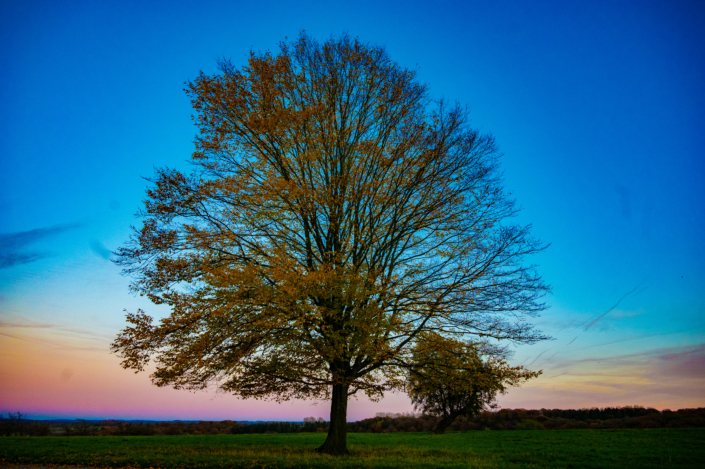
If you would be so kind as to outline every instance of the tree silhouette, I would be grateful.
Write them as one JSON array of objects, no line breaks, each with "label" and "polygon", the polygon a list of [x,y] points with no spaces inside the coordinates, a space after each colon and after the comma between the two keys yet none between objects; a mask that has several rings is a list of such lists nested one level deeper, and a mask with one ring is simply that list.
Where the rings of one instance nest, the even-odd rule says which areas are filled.
[{"label": "tree silhouette", "polygon": [[326,398],[331,400],[330,428],[321,452],[346,455],[346,417],[348,397],[360,391],[377,400],[385,390],[404,388],[413,345],[421,333],[430,331],[460,338],[494,338],[529,343],[545,338],[523,320],[544,309],[539,300],[547,288],[530,265],[522,265],[522,258],[545,247],[530,236],[528,227],[500,223],[517,212],[514,203],[503,194],[495,140],[468,127],[467,110],[429,99],[427,87],[416,80],[414,73],[392,62],[384,50],[348,37],[332,38],[321,44],[302,33],[295,42],[281,42],[279,54],[251,54],[248,64],[240,69],[228,61],[219,61],[220,75],[203,75],[187,84],[199,130],[190,175],[170,168],[157,169],[141,215],[145,220],[127,245],[118,250],[116,263],[133,278],[132,290],[172,309],[156,326],[143,310],[126,315],[130,325],[119,334],[111,348],[123,358],[122,366],[140,371],[153,358],[157,367],[151,376],[155,385],[196,390],[212,386],[245,398]]},{"label": "tree silhouette", "polygon": [[526,371],[523,367],[510,367],[504,358],[502,351],[482,343],[464,343],[433,333],[425,333],[418,337],[413,353],[413,365],[409,369],[408,393],[416,409],[428,414],[442,417],[433,430],[441,435],[453,422],[460,415],[471,417],[486,408],[495,408],[494,402],[497,394],[506,392],[508,387],[516,386],[529,379],[539,376],[541,372]]}]

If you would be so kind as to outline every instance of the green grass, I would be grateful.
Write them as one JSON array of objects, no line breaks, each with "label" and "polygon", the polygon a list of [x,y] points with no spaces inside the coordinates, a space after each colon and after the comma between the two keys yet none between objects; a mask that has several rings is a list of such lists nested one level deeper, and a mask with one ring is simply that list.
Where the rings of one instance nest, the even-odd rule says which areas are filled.
[{"label": "green grass", "polygon": [[514,431],[481,431],[435,435],[424,433],[369,434],[348,434],[349,457],[336,458],[315,454],[314,449],[324,441],[325,434],[307,433],[303,434],[113,437],[0,437],[0,462],[114,467],[169,468],[361,468],[590,468],[705,468],[705,428],[683,428],[674,429]]}]

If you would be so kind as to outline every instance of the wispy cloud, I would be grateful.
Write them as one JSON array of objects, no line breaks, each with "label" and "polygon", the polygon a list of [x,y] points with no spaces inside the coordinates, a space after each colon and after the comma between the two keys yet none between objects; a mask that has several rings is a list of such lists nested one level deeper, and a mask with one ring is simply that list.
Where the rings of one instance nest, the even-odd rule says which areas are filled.
[{"label": "wispy cloud", "polygon": [[[542,367],[551,361],[555,357],[560,353],[567,347],[573,343],[578,337],[576,337],[559,349],[542,362],[540,366]],[[534,358],[534,359],[528,366],[532,365],[545,353],[552,349],[547,349]]]},{"label": "wispy cloud", "polygon": [[543,350],[539,355],[535,357],[533,361],[526,366],[530,366],[538,360],[542,355],[546,353],[547,350]]},{"label": "wispy cloud", "polygon": [[98,256],[106,260],[109,260],[112,253],[109,249],[104,246],[98,239],[92,239],[89,244],[91,251]]},{"label": "wispy cloud", "polygon": [[636,353],[617,354],[605,357],[572,359],[559,356],[542,377],[528,383],[501,400],[503,407],[534,407],[545,405],[546,400],[556,402],[560,408],[637,404],[662,408],[702,407],[705,397],[702,391],[705,387],[705,343],[684,346],[652,349]]},{"label": "wispy cloud", "polygon": [[11,267],[15,265],[30,263],[40,259],[47,256],[48,254],[39,252],[27,253],[21,254],[23,253],[4,252],[0,251],[0,268],[4,268]]},{"label": "wispy cloud", "polygon": [[17,318],[13,320],[0,320],[0,328],[25,329],[44,329],[53,330],[61,332],[66,332],[83,336],[89,339],[96,339],[102,341],[113,339],[111,338],[113,337],[106,334],[98,334],[93,331],[82,329],[64,325],[42,323],[21,318]]},{"label": "wispy cloud", "polygon": [[664,376],[677,377],[685,379],[705,379],[705,343],[696,345],[654,349],[638,353],[596,358],[587,358],[575,360],[565,360],[551,368],[556,370],[570,368],[587,374],[590,366],[608,367],[610,373],[619,373],[629,370],[634,373],[644,373],[659,380]]},{"label": "wispy cloud", "polygon": [[557,355],[562,351],[562,350],[563,349],[559,350],[553,354],[548,358],[544,361],[544,364],[549,362]]},{"label": "wispy cloud", "polygon": [[76,223],[71,224],[66,224],[56,225],[52,227],[44,228],[40,228],[32,230],[20,232],[4,234],[0,235],[0,249],[13,250],[21,248],[28,244],[33,243],[50,236],[57,235],[72,229],[78,228],[83,225]]},{"label": "wispy cloud", "polygon": [[45,228],[39,228],[32,230],[12,233],[0,234],[0,268],[8,268],[13,266],[33,262],[49,255],[48,253],[39,251],[31,252],[18,252],[28,245],[41,241],[47,238],[61,234],[65,232],[83,226],[74,222],[73,224],[63,224]]},{"label": "wispy cloud", "polygon": [[36,328],[49,329],[56,328],[56,325],[48,324],[25,324],[13,322],[4,321],[0,321],[0,328]]},{"label": "wispy cloud", "polygon": [[586,325],[584,330],[587,331],[593,326],[601,319],[616,308],[624,299],[632,295],[638,294],[644,291],[647,287],[640,289],[645,280],[644,280],[638,284],[638,285],[618,299],[616,303],[610,308],[593,319]]},{"label": "wispy cloud", "polygon": [[660,337],[677,334],[692,332],[691,328],[686,329],[681,329],[673,331],[658,332],[654,333],[636,335],[618,339],[577,348],[573,349],[574,351],[578,351],[595,348],[622,343],[639,340],[646,338],[655,337]]},{"label": "wispy cloud", "polygon": [[685,377],[693,379],[705,379],[705,344],[701,344],[700,346],[690,349],[675,352],[667,353],[657,356],[660,360],[659,369],[659,376],[666,377]]},{"label": "wispy cloud", "polygon": [[99,352],[105,352],[107,348],[91,347],[82,347],[78,346],[44,339],[31,337],[26,337],[14,334],[10,334],[2,332],[0,332],[0,336],[3,336],[32,343],[35,343],[43,345],[49,345],[68,349],[84,351]]}]

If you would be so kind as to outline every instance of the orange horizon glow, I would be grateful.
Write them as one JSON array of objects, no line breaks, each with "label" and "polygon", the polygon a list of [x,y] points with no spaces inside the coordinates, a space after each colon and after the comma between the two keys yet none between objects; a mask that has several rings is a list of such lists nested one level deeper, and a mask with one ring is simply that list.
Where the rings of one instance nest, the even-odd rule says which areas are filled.
[{"label": "orange horizon glow", "polygon": [[[308,416],[328,418],[329,408],[327,401],[292,401],[279,404],[272,401],[244,400],[212,391],[196,392],[180,391],[152,386],[147,373],[136,374],[120,367],[118,358],[96,339],[78,337],[74,334],[57,335],[51,328],[30,328],[0,326],[0,412],[15,412],[48,418],[135,419],[160,420],[260,420],[299,421]],[[560,362],[538,378],[499,397],[498,402],[502,408],[563,408],[619,407],[630,405],[676,410],[682,408],[703,407],[705,380],[700,371],[705,355],[705,347],[686,347],[675,353],[663,353],[655,359],[643,354],[601,360],[605,365],[592,360],[585,363]],[[388,393],[379,403],[371,402],[363,396],[350,400],[348,420],[353,421],[371,417],[380,412],[415,412],[409,400],[403,393]]]}]

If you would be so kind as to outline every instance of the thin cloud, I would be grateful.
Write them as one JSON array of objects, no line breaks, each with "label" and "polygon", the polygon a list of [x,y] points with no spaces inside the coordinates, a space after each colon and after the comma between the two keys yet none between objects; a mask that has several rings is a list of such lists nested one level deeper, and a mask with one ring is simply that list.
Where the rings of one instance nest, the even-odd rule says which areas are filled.
[{"label": "thin cloud", "polygon": [[17,265],[26,264],[48,256],[47,252],[18,252],[26,246],[79,227],[83,225],[76,223],[64,224],[46,228],[39,228],[32,230],[12,233],[0,234],[0,268],[8,268]]},{"label": "thin cloud", "polygon": [[562,326],[557,332],[559,333],[566,329],[571,328],[573,328],[577,326],[581,326],[580,320],[576,318],[572,319],[566,323],[564,320],[562,321],[559,319],[555,319],[552,321],[546,321],[544,322],[548,324],[550,322],[554,324],[554,325],[563,323],[562,324],[563,328]]},{"label": "thin cloud", "polygon": [[687,361],[699,357],[705,357],[705,344],[694,345],[654,349],[643,352],[605,357],[597,358],[587,358],[575,360],[569,360],[565,362],[572,365],[593,363],[602,364],[625,365],[648,364],[652,365],[659,362],[665,365],[666,363],[670,364]]},{"label": "thin cloud", "polygon": [[664,332],[660,332],[648,334],[643,334],[625,338],[610,341],[592,345],[587,346],[575,349],[576,351],[590,349],[610,345],[638,340],[646,338],[654,337],[658,337],[676,334],[691,332],[693,329],[681,329],[676,331]]},{"label": "thin cloud", "polygon": [[0,252],[0,268],[6,268],[14,266],[14,265],[27,264],[48,256],[48,254],[40,252],[29,253],[21,254],[23,253],[4,252]]},{"label": "thin cloud", "polygon": [[7,333],[0,332],[0,336],[3,336],[32,343],[35,343],[43,345],[48,345],[74,350],[97,352],[105,352],[106,348],[90,347],[81,347],[59,343],[57,342],[34,338],[29,338]]},{"label": "thin cloud", "polygon": [[[543,362],[541,365],[542,366],[546,365],[548,363],[557,355],[575,341],[578,337],[577,335],[575,338],[574,338],[569,342],[545,360]],[[540,355],[533,361],[535,362],[540,356]]]},{"label": "thin cloud", "polygon": [[52,227],[44,228],[40,228],[32,230],[20,232],[4,234],[0,235],[0,249],[7,250],[13,250],[21,248],[28,244],[36,242],[47,237],[57,235],[83,225],[76,223],[71,224],[66,224],[56,225]]},{"label": "thin cloud", "polygon": [[530,366],[538,360],[547,350],[545,350],[539,354],[532,362],[527,365],[528,366]]},{"label": "thin cloud", "polygon": [[606,315],[612,311],[626,298],[633,295],[643,292],[648,287],[642,288],[644,289],[639,290],[644,281],[641,281],[638,285],[618,299],[618,300],[613,306],[603,313],[598,316],[588,324],[586,326],[584,330],[587,331]]},{"label": "thin cloud", "polygon": [[102,244],[99,240],[94,239],[90,241],[89,246],[92,252],[98,256],[106,260],[110,260],[110,255],[111,257],[112,252]]},{"label": "thin cloud", "polygon": [[11,322],[4,321],[0,321],[0,328],[36,328],[49,329],[56,328],[56,325],[48,324],[23,324]]},{"label": "thin cloud", "polygon": [[657,356],[660,362],[658,376],[663,377],[674,377],[696,379],[701,379],[705,378],[705,345],[701,344],[699,347],[687,350],[667,353]]},{"label": "thin cloud", "polygon": [[104,341],[113,337],[105,334],[97,334],[94,332],[61,325],[35,322],[22,318],[17,318],[20,320],[12,321],[0,321],[0,328],[10,328],[33,329],[47,329],[85,336],[89,338]]},{"label": "thin cloud", "polygon": [[689,400],[700,405],[702,398],[702,390],[705,385],[705,343],[686,346],[651,349],[642,352],[598,358],[574,359],[565,359],[550,367],[551,376],[547,377],[541,384],[544,389],[559,386],[564,396],[576,397],[582,392],[586,393],[585,399],[594,403],[597,395],[602,399],[627,399],[629,395],[635,397],[630,401],[671,408],[672,397],[678,401]]},{"label": "thin cloud", "polygon": [[556,352],[555,353],[545,360],[543,364],[545,364],[547,363],[559,353],[560,353],[561,350],[560,350]]}]

